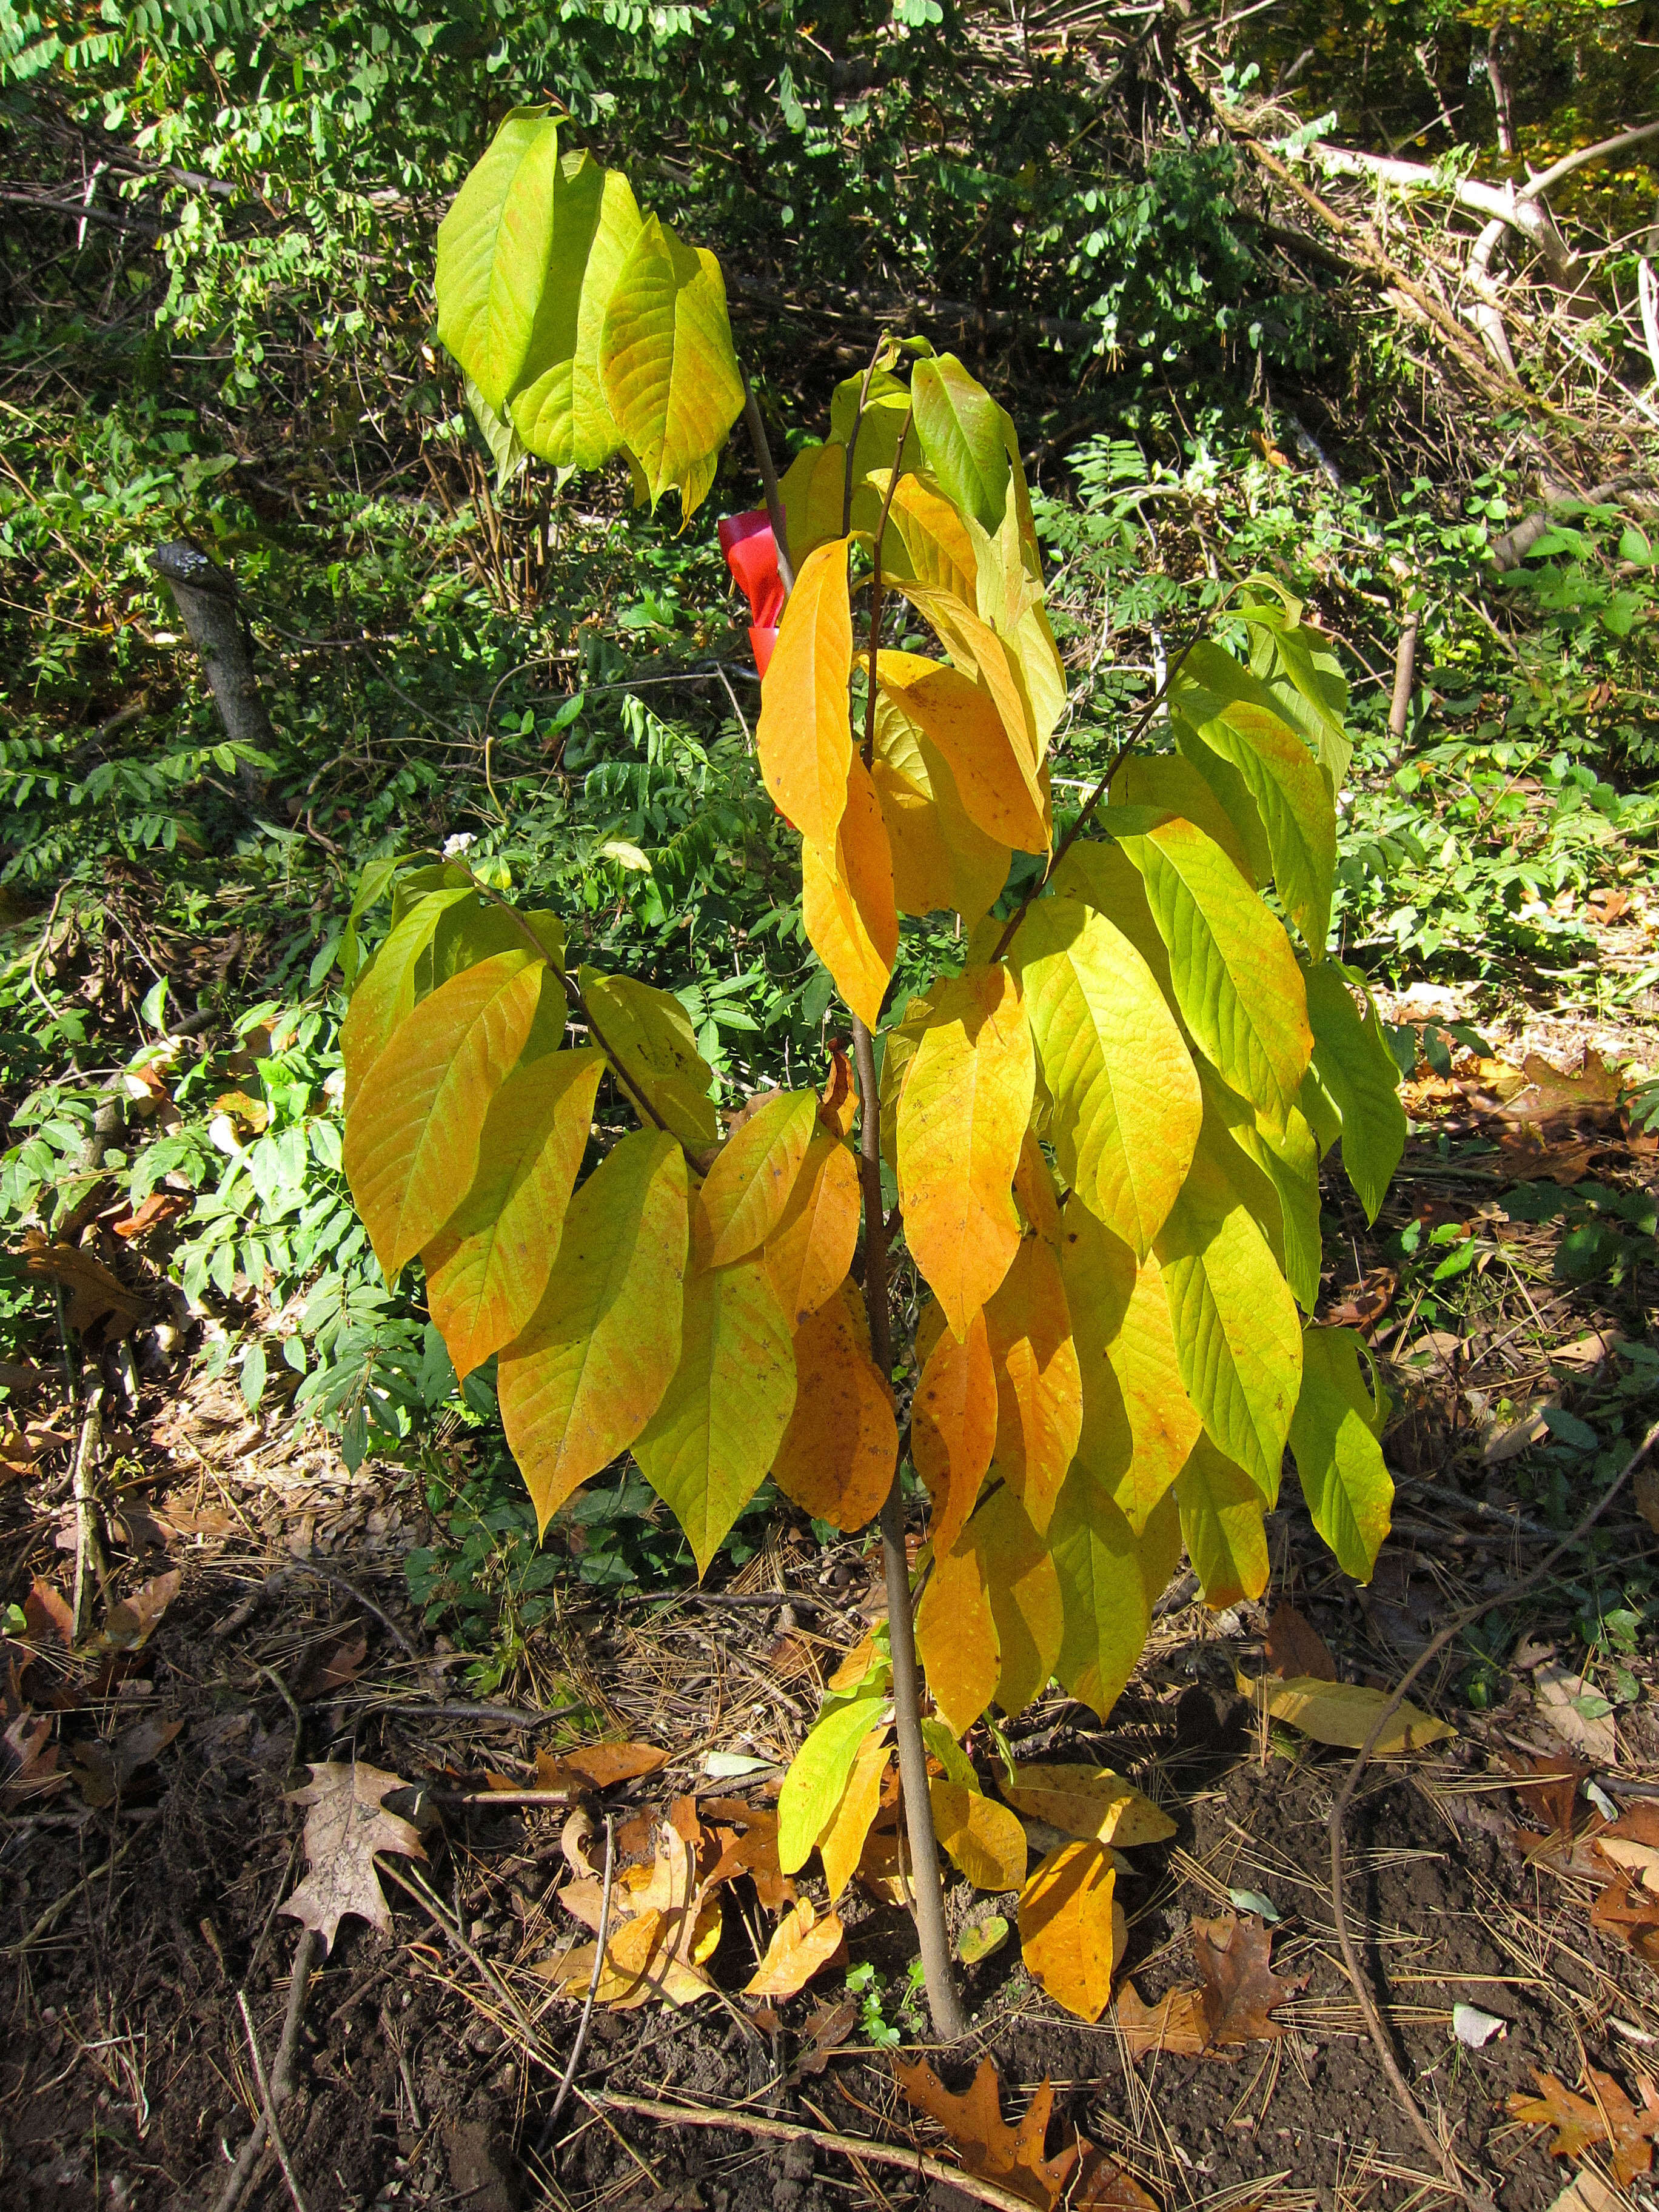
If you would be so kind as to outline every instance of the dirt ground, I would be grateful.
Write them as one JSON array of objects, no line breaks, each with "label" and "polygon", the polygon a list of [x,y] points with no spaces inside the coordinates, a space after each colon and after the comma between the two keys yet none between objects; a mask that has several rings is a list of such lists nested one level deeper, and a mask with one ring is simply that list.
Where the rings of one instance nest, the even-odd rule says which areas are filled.
[{"label": "dirt ground", "polygon": [[[110,1600],[92,1645],[67,1649],[62,1617],[75,1540],[68,1450],[46,1449],[0,1492],[1,1596],[26,1610],[3,1654],[7,1760],[0,1774],[0,1929],[7,1972],[0,2057],[0,2203],[20,2212],[216,2205],[259,2106],[239,1990],[270,2064],[280,2039],[298,1929],[278,1909],[303,1873],[297,1788],[308,1764],[362,1761],[398,1778],[428,1861],[382,1857],[388,1929],[348,1918],[306,1994],[295,2093],[282,2110],[293,2189],[267,2149],[241,2203],[328,2212],[368,2208],[898,2208],[973,2201],[914,2168],[823,2148],[827,2134],[954,2159],[948,2138],[904,2100],[871,2022],[908,2059],[927,2040],[902,1998],[913,1940],[903,1910],[848,1892],[848,1956],[769,2016],[742,1996],[765,1918],[742,1877],[709,1967],[720,1993],[688,2008],[598,2008],[563,2119],[547,2126],[581,2007],[533,1968],[583,1934],[560,1905],[567,1806],[471,1802],[536,1783],[535,1753],[607,1736],[660,1747],[659,1771],[595,1794],[634,1853],[677,1799],[768,1801],[834,1667],[880,1607],[874,1555],[785,1524],[725,1586],[696,1593],[568,1588],[505,1684],[484,1697],[409,1601],[404,1558],[428,1533],[416,1478],[391,1464],[348,1474],[322,1438],[178,1371],[147,1381],[104,1447]],[[1654,1146],[1583,1082],[1544,1116],[1494,1103],[1492,1070],[1468,1066],[1413,1102],[1424,1129],[1376,1233],[1331,1187],[1326,1307],[1365,1327],[1395,1401],[1386,1449],[1400,1486],[1395,1533],[1368,1589],[1336,1572],[1291,1486],[1269,1522],[1274,1580],[1261,1603],[1211,1616],[1172,1584],[1137,1676],[1104,1729],[1056,1690],[1012,1727],[1017,1757],[1102,1761],[1130,1776],[1176,1820],[1176,1837],[1126,1856],[1127,1977],[1145,2002],[1194,1980],[1193,1917],[1271,1907],[1273,1972],[1306,1983],[1273,2017],[1280,2033],[1213,2057],[1131,2056],[1115,2008],[1093,2028],[1059,2012],[1024,1972],[1017,1937],[964,1972],[973,2036],[935,2063],[953,2090],[990,2054],[1012,2121],[1045,2079],[1054,2092],[1051,2150],[1079,2129],[1162,2208],[1396,2207],[1449,2198],[1371,2045],[1334,1936],[1327,1821],[1349,1757],[1265,1722],[1238,1680],[1261,1671],[1269,1615],[1287,1597],[1323,1638],[1345,1679],[1387,1686],[1456,1607],[1490,1596],[1489,1631],[1453,1647],[1415,1694],[1456,1726],[1449,1743],[1369,1768],[1346,1824],[1348,1911],[1396,2053],[1431,2126],[1506,2212],[1551,2206],[1576,2169],[1507,2107],[1542,2069],[1579,2087],[1588,2062],[1639,2104],[1659,2044],[1656,1970],[1589,1917],[1599,1891],[1571,1838],[1547,1838],[1535,1764],[1581,1755],[1567,1787],[1574,1827],[1659,1796],[1659,1716],[1646,1601],[1659,1540],[1634,1492],[1527,1598],[1504,1603],[1656,1409],[1642,1363],[1655,1273],[1638,1238],[1625,1267],[1579,1284],[1556,1269],[1563,1220],[1504,1212],[1517,1187],[1643,1193],[1659,1179]],[[1439,1284],[1387,1261],[1382,1239],[1413,1219],[1457,1222],[1500,1256]],[[951,1927],[1017,1905],[954,1884]],[[1605,1447],[1570,1480],[1559,1451],[1574,1421]],[[1478,2049],[1453,2034],[1460,2004],[1503,2022]],[[606,2099],[674,2105],[720,2126],[665,2124]],[[1546,1686],[1564,1666],[1583,1694],[1565,1715]],[[1595,2203],[1652,2203],[1644,2179]]]}]

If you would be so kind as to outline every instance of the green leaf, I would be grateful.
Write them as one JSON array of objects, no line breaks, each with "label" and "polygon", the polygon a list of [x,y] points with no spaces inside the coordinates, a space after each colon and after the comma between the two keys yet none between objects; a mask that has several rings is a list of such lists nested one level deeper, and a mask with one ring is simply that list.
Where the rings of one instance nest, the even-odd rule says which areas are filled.
[{"label": "green leaf", "polygon": [[555,183],[553,231],[546,286],[529,354],[525,383],[511,401],[512,419],[528,449],[555,467],[598,468],[620,447],[623,438],[605,396],[599,358],[606,313],[643,224],[628,179],[581,153],[562,157]]},{"label": "green leaf", "polygon": [[1348,773],[1353,747],[1344,729],[1349,688],[1329,637],[1287,611],[1257,603],[1240,609],[1251,630],[1250,667],[1275,695],[1286,718],[1299,728],[1329,778],[1333,793],[1341,789]]},{"label": "green leaf", "polygon": [[1001,522],[1008,495],[1010,466],[1004,439],[1005,412],[954,356],[947,354],[918,363],[912,374],[910,398],[927,465],[949,499],[993,533]]},{"label": "green leaf", "polygon": [[511,951],[472,966],[420,1002],[401,1024],[354,1100],[346,1121],[343,1162],[352,1192],[387,1282],[441,1229],[474,1181],[484,1122],[491,1101],[519,1060],[530,1030],[547,969],[524,951]]},{"label": "green leaf", "polygon": [[1346,1574],[1359,1583],[1370,1583],[1378,1552],[1390,1526],[1394,1486],[1382,1458],[1379,1440],[1383,1408],[1372,1396],[1360,1372],[1361,1340],[1349,1329],[1310,1327],[1304,1334],[1302,1386],[1290,1430],[1290,1443],[1303,1492],[1316,1528]]},{"label": "green leaf", "polygon": [[1390,1181],[1402,1157],[1407,1121],[1399,1091],[1399,1071],[1368,993],[1363,1014],[1354,1003],[1353,990],[1364,986],[1355,971],[1328,960],[1308,970],[1304,982],[1314,1038],[1313,1070],[1340,1115],[1344,1169],[1370,1221],[1375,1223]]},{"label": "green leaf", "polygon": [[422,962],[447,911],[468,895],[469,886],[462,885],[422,897],[402,915],[358,980],[341,1030],[340,1040],[344,1077],[344,1106],[349,1115],[362,1082],[416,1004]]},{"label": "green leaf", "polygon": [[705,1574],[724,1539],[769,1471],[795,1404],[796,1376],[791,1333],[763,1261],[757,1258],[731,1266],[693,1269],[684,1285],[679,1364],[656,1412],[632,1449],[644,1476],[674,1513],[691,1544],[700,1575]]},{"label": "green leaf", "polygon": [[653,507],[671,485],[680,490],[683,514],[689,519],[711,484],[720,451],[744,402],[719,264],[707,249],[690,249],[654,216],[646,221],[617,278],[604,320],[599,360],[604,392],[622,436],[635,458]]},{"label": "green leaf", "polygon": [[465,381],[465,394],[468,407],[495,465],[495,492],[498,498],[504,493],[513,478],[526,463],[528,456],[522,440],[512,419],[498,414],[489,404],[477,384],[469,377]]},{"label": "green leaf", "polygon": [[439,228],[435,283],[440,339],[477,388],[487,407],[501,417],[522,377],[547,276],[553,231],[554,179],[557,167],[558,120],[541,107],[520,107],[507,114],[486,154],[470,173]]},{"label": "green leaf", "polygon": [[1010,949],[1053,1109],[1049,1129],[1061,1173],[1097,1218],[1143,1257],[1166,1218],[1190,1164],[1203,1115],[1198,1078],[1156,979],[1130,941],[1106,916],[1071,898],[1043,899],[1030,909]]},{"label": "green leaf", "polygon": [[1207,1437],[1200,1439],[1175,1486],[1182,1537],[1189,1560],[1202,1585],[1206,1604],[1220,1608],[1260,1596],[1267,1583],[1269,1565],[1264,1521],[1265,1503],[1261,1489],[1248,1472],[1218,1452]]},{"label": "green leaf", "polygon": [[1132,1674],[1150,1631],[1152,1606],[1166,1584],[1178,1559],[1178,1524],[1169,1497],[1153,1511],[1139,1539],[1112,1498],[1080,1464],[1074,1464],[1060,1493],[1048,1530],[1048,1541],[1060,1586],[1063,1627],[1055,1673],[1071,1695],[1091,1706],[1103,1723]]},{"label": "green leaf", "polygon": [[1207,1115],[1192,1170],[1156,1247],[1170,1303],[1177,1361],[1187,1392],[1217,1448],[1245,1468],[1271,1504],[1277,1493],[1282,1455],[1300,1383],[1302,1332],[1296,1304],[1262,1230],[1241,1194],[1239,1174],[1229,1165],[1240,1158],[1219,1121]]},{"label": "green leaf", "polygon": [[808,1735],[785,1775],[779,1798],[777,1843],[780,1868],[787,1875],[799,1871],[833,1818],[851,1774],[860,1745],[873,1729],[886,1727],[893,1708],[878,1695],[855,1697],[829,1710]]},{"label": "green leaf", "polygon": [[1182,664],[1170,691],[1170,716],[1237,769],[1258,810],[1268,838],[1274,878],[1282,900],[1316,957],[1322,954],[1328,935],[1336,852],[1335,812],[1331,787],[1297,729],[1287,720],[1275,694],[1219,647],[1200,639]]},{"label": "green leaf", "polygon": [[[1258,884],[1267,880],[1271,867],[1265,862],[1258,873],[1243,835],[1199,763],[1182,751],[1149,756],[1130,755],[1111,780],[1108,800],[1113,805],[1144,807],[1179,816],[1195,824],[1218,844],[1246,878]],[[1189,743],[1198,742],[1189,732]]]},{"label": "green leaf", "polygon": [[1275,1222],[1268,1232],[1277,1242],[1278,1255],[1298,1304],[1310,1315],[1318,1302],[1322,1252],[1320,1221],[1319,1152],[1311,1129],[1301,1113],[1292,1109],[1283,1133],[1274,1131],[1259,1114],[1252,1116],[1246,1109],[1229,1128],[1233,1139],[1272,1187],[1276,1200]]}]

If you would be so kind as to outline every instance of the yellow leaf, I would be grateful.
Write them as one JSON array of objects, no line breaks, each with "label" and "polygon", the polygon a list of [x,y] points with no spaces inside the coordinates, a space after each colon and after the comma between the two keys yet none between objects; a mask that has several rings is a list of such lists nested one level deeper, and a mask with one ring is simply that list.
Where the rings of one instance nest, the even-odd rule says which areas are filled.
[{"label": "yellow leaf", "polygon": [[388,1283],[444,1224],[474,1182],[481,1137],[490,1103],[518,1060],[533,1020],[546,967],[526,952],[510,951],[470,967],[415,1006],[374,1063],[373,1077],[360,1089],[347,1121],[343,1152],[344,1172]]},{"label": "yellow leaf", "polygon": [[872,772],[891,849],[896,904],[901,913],[919,915],[953,909],[961,915],[965,929],[975,927],[1002,891],[1007,878],[1012,850],[979,828],[963,805],[953,775],[942,753],[920,727],[892,699],[883,696],[878,705],[876,756]]},{"label": "yellow leaf", "polygon": [[802,845],[802,920],[809,939],[834,979],[844,1001],[869,1027],[875,1028],[897,949],[898,929],[890,848],[874,782],[860,758],[849,763],[845,806],[835,838],[831,860],[809,842]]},{"label": "yellow leaf", "polygon": [[1175,1484],[1182,1535],[1189,1560],[1202,1585],[1206,1603],[1217,1609],[1260,1596],[1267,1583],[1269,1567],[1264,1520],[1265,1501],[1253,1477],[1217,1449],[1207,1436],[1200,1436]]},{"label": "yellow leaf", "polygon": [[983,1313],[975,1312],[962,1340],[945,1328],[921,1372],[912,1404],[911,1455],[933,1498],[930,1534],[937,1553],[949,1553],[973,1509],[991,1462],[997,1431],[998,1388]]},{"label": "yellow leaf", "polygon": [[749,1257],[772,1235],[784,1214],[817,1127],[817,1097],[813,1092],[783,1092],[763,1104],[734,1131],[711,1166],[694,1204],[694,1236],[709,1267],[720,1267]]},{"label": "yellow leaf", "polygon": [[764,1960],[744,1991],[747,1995],[782,1999],[795,1996],[820,1969],[830,1963],[845,1942],[845,1932],[838,1916],[831,1911],[819,1919],[809,1900],[799,1899],[775,1930]]},{"label": "yellow leaf", "polygon": [[969,1316],[988,1301],[1007,1273],[1021,1241],[1012,1187],[1035,1090],[1035,1056],[1017,985],[1005,968],[971,967],[935,988],[920,1042],[906,1073],[897,1114],[898,1183],[908,1247],[958,1336],[965,1334]]},{"label": "yellow leaf", "polygon": [[[1308,1677],[1266,1680],[1256,1686],[1269,1716],[1323,1744],[1357,1750],[1361,1747],[1389,1697],[1386,1692]],[[1455,1735],[1455,1727],[1405,1702],[1390,1719],[1374,1747],[1375,1755],[1386,1757],[1419,1749]]]},{"label": "yellow leaf", "polygon": [[1061,1263],[1082,1379],[1083,1420],[1077,1455],[1096,1480],[1110,1492],[1137,1534],[1180,1472],[1202,1429],[1182,1382],[1162,1270],[1155,1255],[1137,1264],[1133,1252],[1073,1197],[1062,1215]]},{"label": "yellow leaf", "polygon": [[1010,1486],[1005,1484],[984,1500],[975,1514],[970,1528],[980,1554],[1000,1650],[1000,1667],[994,1693],[997,1705],[1012,1717],[1040,1697],[1054,1671],[1064,1630],[1060,1589],[1054,1559]]},{"label": "yellow leaf", "polygon": [[541,1529],[563,1500],[635,1440],[656,1410],[678,1364],[681,1335],[681,1300],[663,1291],[684,1275],[689,1242],[687,1173],[681,1147],[672,1137],[655,1130],[636,1132],[617,1145],[572,1200],[546,1291],[525,1331],[499,1358],[498,1391],[504,1430],[537,1508]]},{"label": "yellow leaf", "polygon": [[799,566],[763,683],[757,742],[763,783],[778,808],[827,866],[835,854],[836,833],[848,802],[848,770],[853,757],[848,690],[852,661],[852,630],[848,585],[848,539],[839,538],[814,550]]},{"label": "yellow leaf", "polygon": [[999,1787],[1012,1806],[1067,1835],[1124,1849],[1168,1839],[1176,1833],[1176,1823],[1142,1792],[1108,1767],[1063,1764],[1022,1763],[1016,1765],[1013,1782],[1000,1781]]},{"label": "yellow leaf", "polygon": [[817,1311],[844,1282],[854,1255],[860,1210],[860,1191],[856,1161],[847,1146],[824,1132],[813,1135],[783,1213],[766,1241],[763,1256],[786,1316],[793,1330],[807,1314]]},{"label": "yellow leaf", "polygon": [[878,680],[883,693],[929,738],[951,772],[963,812],[984,835],[1002,845],[1033,852],[1047,851],[1048,839],[1043,794],[1031,757],[1020,734],[1011,732],[992,693],[961,671],[911,653],[883,651],[878,654]]},{"label": "yellow leaf", "polygon": [[773,1476],[786,1496],[810,1514],[842,1529],[860,1528],[878,1511],[890,1487],[896,1462],[897,1436],[890,1387],[871,1360],[868,1322],[861,1291],[844,1282],[836,1295],[801,1322],[793,1337],[798,1388],[794,1410],[773,1463]]},{"label": "yellow leaf", "polygon": [[1097,1842],[1071,1842],[1046,1856],[1025,1884],[1019,1903],[1018,1923],[1024,1960],[1034,1979],[1062,2007],[1087,2021],[1098,2021],[1109,2001],[1112,1972],[1121,1948],[1114,1896],[1115,1875],[1109,1851]]},{"label": "yellow leaf", "polygon": [[[913,580],[943,590],[968,603],[975,604],[976,594],[976,562],[973,544],[957,509],[939,490],[912,474],[902,475],[890,498],[890,524],[903,549]],[[884,478],[877,487],[884,495],[888,488]]]},{"label": "yellow leaf", "polygon": [[[702,1577],[740,1513],[765,1479],[793,1408],[796,1384],[791,1333],[763,1261],[757,1257],[720,1268],[694,1268],[684,1283],[679,1363],[658,1408],[632,1449],[640,1470],[675,1514],[690,1541]],[[672,1285],[663,1285],[659,1293],[672,1296]]]},{"label": "yellow leaf", "polygon": [[993,1893],[1014,1889],[1024,1882],[1028,1853],[1024,1832],[1018,1818],[1004,1806],[958,1784],[936,1778],[928,1783],[937,1839],[957,1868],[973,1886]]},{"label": "yellow leaf", "polygon": [[879,1809],[882,1786],[890,1761],[885,1723],[874,1727],[860,1743],[844,1790],[827,1826],[817,1840],[832,1905],[857,1870],[867,1836]]},{"label": "yellow leaf", "polygon": [[578,988],[599,1032],[592,1041],[602,1044],[623,1079],[618,1085],[642,1121],[647,1119],[636,1103],[642,1093],[675,1137],[695,1149],[707,1147],[719,1140],[719,1121],[712,1097],[713,1070],[699,1054],[690,1018],[677,999],[623,975],[604,975],[585,965],[579,973]]},{"label": "yellow leaf", "polygon": [[990,1351],[997,1380],[999,1409],[994,1458],[1039,1533],[1047,1529],[1057,1495],[1077,1449],[1082,1422],[1081,1378],[1059,1260],[1052,1247],[1038,1236],[1024,1237],[1007,1273],[984,1311]]},{"label": "yellow leaf", "polygon": [[1037,738],[1024,693],[1004,641],[962,601],[945,591],[920,584],[900,582],[899,588],[935,629],[956,668],[965,677],[984,687],[1007,734],[1012,758],[1042,823],[1042,843],[1029,849],[1047,851],[1049,841],[1046,799],[1037,776],[1040,757]]},{"label": "yellow leaf", "polygon": [[1012,1186],[1028,1228],[1057,1249],[1060,1243],[1060,1218],[1058,1195],[1053,1176],[1032,1129],[1028,1128],[1023,1139],[1019,1161]]},{"label": "yellow leaf", "polygon": [[963,1536],[955,1550],[943,1558],[935,1556],[933,1571],[916,1608],[915,1644],[935,1705],[952,1735],[960,1739],[987,1709],[995,1692],[1000,1669],[998,1641],[981,1557],[969,1534]]},{"label": "yellow leaf", "polygon": [[462,1378],[514,1339],[538,1304],[557,1252],[566,1212],[591,1130],[594,1098],[605,1061],[601,1052],[556,1051],[514,1069],[492,1099],[479,1139],[480,1171],[465,1200],[424,1250],[428,1309],[444,1339],[458,1377]]}]

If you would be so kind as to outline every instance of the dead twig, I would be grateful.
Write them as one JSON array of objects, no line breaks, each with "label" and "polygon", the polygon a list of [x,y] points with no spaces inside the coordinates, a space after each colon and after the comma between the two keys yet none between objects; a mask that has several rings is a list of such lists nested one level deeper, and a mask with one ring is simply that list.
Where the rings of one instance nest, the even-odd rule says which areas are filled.
[{"label": "dead twig", "polygon": [[1463,2200],[1487,2210],[1495,2202],[1484,2185],[1474,2191],[1466,2185],[1454,2154],[1432,2132],[1399,2065],[1363,1971],[1345,1899],[1345,1819],[1364,1770],[1382,1733],[1404,1701],[1408,1690],[1443,1650],[1474,1622],[1499,1603],[1509,1603],[1546,1578],[1556,1564],[1583,1539],[1659,1441],[1659,1423],[1653,1425],[1612,1484],[1571,1531],[1526,1576],[1467,1607],[1432,1638],[1380,1709],[1337,1794],[1329,1816],[1330,1878],[1334,1925],[1348,1978],[1383,2069],[1418,2137],[1439,2165],[1449,2188]]},{"label": "dead twig", "polygon": [[538,2154],[544,2156],[552,2144],[559,2118],[571,2091],[587,2039],[597,1993],[603,1973],[610,1926],[615,1855],[614,1819],[609,1813],[605,1816],[605,1848],[600,1918],[593,1966],[575,2036],[556,2100],[538,2144]]},{"label": "dead twig", "polygon": [[307,1928],[301,1932],[294,1956],[283,2029],[264,2104],[214,2208],[214,2212],[234,2212],[252,2179],[265,2144],[268,2127],[277,2106],[293,2093],[295,2059],[312,1971],[322,1948],[319,1931]]},{"label": "dead twig", "polygon": [[258,2039],[245,1991],[239,1990],[237,1998],[261,2101],[267,2135],[274,2150],[296,2212],[308,2212],[276,2116],[270,2086],[267,2077]]}]

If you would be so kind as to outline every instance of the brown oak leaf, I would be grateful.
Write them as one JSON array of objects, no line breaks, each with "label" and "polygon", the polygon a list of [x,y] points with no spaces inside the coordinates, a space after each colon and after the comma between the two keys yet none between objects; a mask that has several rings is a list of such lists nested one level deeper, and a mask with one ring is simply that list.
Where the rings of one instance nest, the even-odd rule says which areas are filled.
[{"label": "brown oak leaf", "polygon": [[1589,2075],[1595,2098],[1577,2096],[1553,2075],[1534,2069],[1540,2095],[1513,2094],[1508,2103],[1512,2117],[1527,2124],[1558,2130],[1548,2148],[1553,2156],[1578,2159],[1589,2148],[1606,2142],[1611,2148],[1613,2178],[1621,2187],[1651,2170],[1654,2134],[1659,2131],[1659,2092],[1645,2077],[1638,2083],[1643,2103],[1637,2108],[1612,2076],[1590,2068]]},{"label": "brown oak leaf", "polygon": [[1290,2028],[1271,2018],[1273,2012],[1306,1986],[1308,1976],[1279,1978],[1270,1970],[1271,1936],[1258,1915],[1227,1912],[1211,1921],[1193,1917],[1190,1939],[1205,1988],[1205,2009],[1211,2024],[1211,2043],[1221,2046],[1285,2035]]},{"label": "brown oak leaf", "polygon": [[1205,1990],[1193,1986],[1171,1989],[1153,2006],[1146,2006],[1131,1983],[1125,1981],[1115,2002],[1115,2015],[1131,2058],[1138,2058],[1150,2052],[1166,2052],[1181,2056],[1199,2056],[1210,2042],[1210,2027],[1205,2008]]},{"label": "brown oak leaf", "polygon": [[58,1748],[49,1741],[54,1723],[50,1714],[36,1717],[25,1709],[11,1723],[3,1735],[3,1753],[0,1755],[0,1809],[7,1809],[59,1790],[67,1778],[58,1772]]},{"label": "brown oak leaf", "polygon": [[181,1720],[168,1720],[158,1715],[147,1717],[123,1731],[110,1745],[95,1737],[76,1747],[73,1772],[87,1804],[97,1810],[112,1804],[141,1768],[154,1762],[184,1727]]},{"label": "brown oak leaf", "polygon": [[406,1786],[400,1777],[365,1764],[330,1763],[311,1766],[311,1781],[289,1799],[308,1808],[303,1833],[308,1874],[279,1910],[322,1934],[325,1950],[331,1948],[341,1918],[353,1913],[388,1935],[393,1925],[374,1863],[374,1854],[383,1850],[423,1860],[427,1857],[413,1825],[383,1808],[386,1796]]},{"label": "brown oak leaf", "polygon": [[1017,2128],[1011,2128],[1001,2118],[1000,2079],[994,2062],[984,2057],[966,2094],[949,2093],[930,2064],[894,2062],[900,2087],[908,2100],[944,2128],[956,2143],[966,2172],[999,2182],[1013,2194],[1044,2212],[1055,2205],[1079,2157],[1075,2142],[1048,2160],[1043,2153],[1053,2102],[1052,2087],[1046,2079],[1038,2087]]}]

